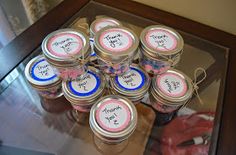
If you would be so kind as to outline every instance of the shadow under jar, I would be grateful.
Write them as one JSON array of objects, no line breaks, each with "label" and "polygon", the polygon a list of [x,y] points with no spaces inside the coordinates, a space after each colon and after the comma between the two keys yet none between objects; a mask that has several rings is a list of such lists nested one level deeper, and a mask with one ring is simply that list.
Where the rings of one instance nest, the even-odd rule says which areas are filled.
[{"label": "shadow under jar", "polygon": [[169,27],[161,25],[153,25],[148,27],[147,27],[141,32],[140,39],[141,42],[140,47],[140,66],[145,69],[148,73],[153,74],[161,74],[165,72],[172,67],[174,67],[180,60],[181,55],[183,51],[184,42],[183,39],[179,33],[173,29]]},{"label": "shadow under jar", "polygon": [[44,98],[50,99],[54,99],[59,97],[63,95],[61,87],[61,83],[62,81],[53,71],[53,70],[52,66],[48,63],[43,55],[39,55],[28,62],[28,64],[26,65],[24,73],[25,73],[25,76],[28,81],[35,90],[37,90],[38,94]]},{"label": "shadow under jar", "polygon": [[150,90],[150,100],[153,108],[158,111],[158,115],[157,117],[159,126],[168,123],[173,117],[178,109],[187,104],[191,98],[193,93],[193,85],[191,79],[186,75],[180,71],[179,71],[175,69],[171,69],[167,71],[167,72],[160,75],[155,76],[152,80],[152,84]]},{"label": "shadow under jar", "polygon": [[123,27],[107,27],[102,29],[95,34],[95,44],[94,49],[98,57],[98,63],[101,70],[105,73],[111,76],[119,75],[123,74],[127,71],[128,71],[134,57],[138,50],[139,41],[138,38],[135,33],[131,30],[127,28]]},{"label": "shadow under jar", "polygon": [[72,106],[76,111],[83,112],[89,112],[93,104],[104,94],[105,82],[105,78],[98,69],[89,66],[87,72],[78,79],[77,80],[69,81],[63,81],[62,86],[65,98],[70,102]]},{"label": "shadow under jar", "polygon": [[132,66],[131,64],[130,70],[122,75],[113,77],[110,80],[112,94],[115,94],[123,96],[129,99],[135,104],[139,103],[147,92],[149,88],[151,81],[149,76],[144,70],[137,66],[138,65],[133,64]]},{"label": "shadow under jar", "polygon": [[116,95],[109,95],[102,98],[95,103],[91,109],[90,114],[89,123],[92,130],[94,134],[94,142],[99,151],[105,154],[112,154],[110,153],[116,154],[122,152],[128,144],[128,139],[135,129],[137,125],[137,112],[135,107],[131,101],[124,97]]},{"label": "shadow under jar", "polygon": [[53,32],[47,35],[43,41],[41,47],[42,45],[42,50],[44,55],[49,63],[54,67],[54,72],[58,75],[64,80],[74,80],[78,78],[78,77],[86,72],[86,63],[89,59],[90,55],[90,51],[89,38],[82,32],[78,30],[72,29],[66,28],[68,29],[61,29]]}]

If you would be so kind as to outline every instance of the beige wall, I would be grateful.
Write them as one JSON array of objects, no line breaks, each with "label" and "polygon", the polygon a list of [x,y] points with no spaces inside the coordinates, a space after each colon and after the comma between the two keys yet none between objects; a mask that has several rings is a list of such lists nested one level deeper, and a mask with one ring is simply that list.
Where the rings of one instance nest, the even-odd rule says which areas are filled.
[{"label": "beige wall", "polygon": [[179,15],[193,20],[222,30],[236,35],[236,0],[133,0],[148,5]]}]

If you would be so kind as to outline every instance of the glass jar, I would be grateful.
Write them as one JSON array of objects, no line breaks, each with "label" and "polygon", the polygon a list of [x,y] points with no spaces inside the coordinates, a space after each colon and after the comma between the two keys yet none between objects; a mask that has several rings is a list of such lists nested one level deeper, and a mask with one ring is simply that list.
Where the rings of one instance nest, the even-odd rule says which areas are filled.
[{"label": "glass jar", "polygon": [[92,24],[90,26],[90,37],[93,38],[94,38],[95,34],[100,30],[103,28],[110,26],[113,27],[122,26],[121,22],[120,22],[117,20],[113,18],[109,17],[108,17],[102,16],[104,17],[98,18],[92,22]]},{"label": "glass jar", "polygon": [[179,61],[180,61],[180,57],[183,51],[184,42],[183,39],[179,33],[173,29],[169,27],[161,25],[154,25],[147,27],[141,32],[140,39],[141,43],[140,48],[141,52],[140,57],[140,66],[145,69],[148,73],[155,74],[161,74],[165,72],[172,67],[176,66]]},{"label": "glass jar", "polygon": [[147,92],[149,88],[151,82],[150,78],[146,72],[135,64],[132,64],[129,71],[120,76],[116,76],[110,79],[111,89],[113,94],[118,94],[122,96],[126,97],[132,101],[135,104],[142,100],[144,96]]},{"label": "glass jar", "polygon": [[86,73],[79,78],[79,79],[71,81],[63,81],[62,86],[65,98],[70,102],[74,109],[80,112],[89,112],[93,104],[104,94],[105,82],[105,78],[103,74],[97,69],[89,66],[88,69],[87,73]]},{"label": "glass jar", "polygon": [[95,44],[94,49],[98,57],[98,63],[100,67],[101,70],[105,73],[111,76],[120,75],[128,71],[134,57],[138,50],[139,41],[138,38],[134,32],[127,28],[123,27],[107,27],[102,29],[95,34]]},{"label": "glass jar", "polygon": [[121,26],[122,24],[117,20],[116,19],[104,16],[103,16],[99,18],[98,18],[92,22],[92,24],[90,26],[90,38],[91,54],[91,61],[93,61],[97,59],[96,54],[94,50],[94,37],[97,32],[103,28],[108,27],[112,27]]},{"label": "glass jar", "polygon": [[117,153],[121,152],[125,148],[128,143],[128,139],[135,129],[137,125],[137,112],[135,107],[131,101],[124,97],[116,95],[108,95],[98,100],[92,107],[90,113],[89,123],[92,130],[94,134],[94,140],[95,144],[100,151],[104,153],[108,153],[112,150],[112,153]]},{"label": "glass jar", "polygon": [[89,39],[82,31],[66,28],[68,29],[62,29],[55,31],[51,33],[46,36],[42,43],[42,47],[43,53],[49,63],[55,68],[54,72],[58,75],[64,80],[74,80],[78,78],[78,77],[86,72],[86,64],[90,56],[90,52]]},{"label": "glass jar", "polygon": [[25,76],[28,81],[34,89],[38,92],[40,96],[45,97],[43,98],[53,99],[57,98],[63,95],[61,87],[61,83],[62,81],[53,71],[53,69],[49,63],[48,63],[43,55],[40,55],[36,57],[29,61],[25,68]]},{"label": "glass jar", "polygon": [[173,113],[183,106],[191,99],[193,92],[193,85],[191,79],[186,75],[180,71],[179,71],[175,69],[171,69],[166,72],[160,75],[156,75],[152,80],[152,84],[150,90],[150,100],[153,108],[159,112],[159,113],[168,115],[173,116]]}]

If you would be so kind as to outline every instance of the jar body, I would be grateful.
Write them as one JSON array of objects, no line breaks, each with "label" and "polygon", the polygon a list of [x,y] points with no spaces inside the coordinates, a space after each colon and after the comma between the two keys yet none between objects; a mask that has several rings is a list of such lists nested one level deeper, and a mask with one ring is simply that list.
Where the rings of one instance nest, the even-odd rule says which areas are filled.
[{"label": "jar body", "polygon": [[112,65],[111,65],[102,59],[100,58],[99,57],[98,62],[100,70],[104,72],[104,73],[109,75],[112,76],[121,75],[128,71],[130,66],[132,62],[131,59],[128,59],[116,64]]},{"label": "jar body", "polygon": [[101,94],[94,99],[92,100],[84,100],[78,101],[74,102],[76,101],[71,101],[71,99],[67,96],[65,96],[66,98],[71,104],[74,109],[80,112],[83,112],[88,113],[93,105],[96,101],[98,99],[102,97],[102,95],[103,97],[105,93],[105,89],[102,93],[101,91]]},{"label": "jar body", "polygon": [[88,113],[90,110],[92,106],[92,104],[90,105],[85,105],[73,104],[71,103],[73,108],[78,111],[80,112],[84,112]]},{"label": "jar body", "polygon": [[150,93],[150,100],[153,108],[159,112],[164,113],[170,113],[175,111],[179,109],[181,105],[172,105],[164,103],[162,102],[164,101],[159,100],[152,95],[152,93]]},{"label": "jar body", "polygon": [[93,136],[95,145],[99,151],[103,153],[104,154],[110,155],[112,151],[112,154],[118,154],[122,152],[126,147],[128,143],[128,139],[122,140],[124,141],[116,142],[111,142],[105,141],[101,139],[95,135]]},{"label": "jar body", "polygon": [[63,81],[74,80],[78,79],[80,75],[84,75],[82,74],[86,73],[87,69],[87,65],[82,66],[80,65],[69,67],[58,67],[51,65],[53,66],[53,70],[56,75],[60,77],[61,77],[61,78]]},{"label": "jar body", "polygon": [[160,74],[164,73],[169,69],[171,68],[171,63],[167,61],[160,60],[155,58],[155,59],[151,57],[146,56],[146,55],[142,53],[144,52],[140,52],[140,56],[139,65],[147,72],[153,74]]},{"label": "jar body", "polygon": [[131,96],[125,96],[122,94],[117,92],[117,91],[113,89],[109,91],[111,92],[110,93],[114,95],[119,95],[127,98],[131,101],[133,101],[131,102],[135,105],[139,103],[140,103],[140,100],[141,102],[144,97],[146,93],[140,96],[133,97]]},{"label": "jar body", "polygon": [[42,88],[39,89],[34,87],[37,91],[39,95],[45,98],[50,99],[54,99],[59,97],[63,95],[61,83],[56,84],[58,85],[52,86],[50,87],[49,85],[46,89],[46,87],[42,89]]},{"label": "jar body", "polygon": [[175,117],[176,113],[181,106],[176,106],[164,104],[163,101],[157,100],[159,99],[154,98],[154,97],[150,92],[149,98],[152,106],[157,112],[157,125],[160,126],[164,125],[168,123]]}]

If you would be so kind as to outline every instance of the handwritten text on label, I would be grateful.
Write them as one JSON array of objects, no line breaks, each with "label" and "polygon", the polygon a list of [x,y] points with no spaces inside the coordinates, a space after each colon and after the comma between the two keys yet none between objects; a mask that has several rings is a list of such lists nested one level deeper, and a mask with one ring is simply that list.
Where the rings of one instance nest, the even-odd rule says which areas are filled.
[{"label": "handwritten text on label", "polygon": [[103,103],[99,109],[98,110],[96,116],[97,119],[99,124],[103,128],[109,131],[119,131],[124,129],[129,124],[130,118],[130,113],[127,106],[122,102],[118,100],[114,99],[112,99]]}]

